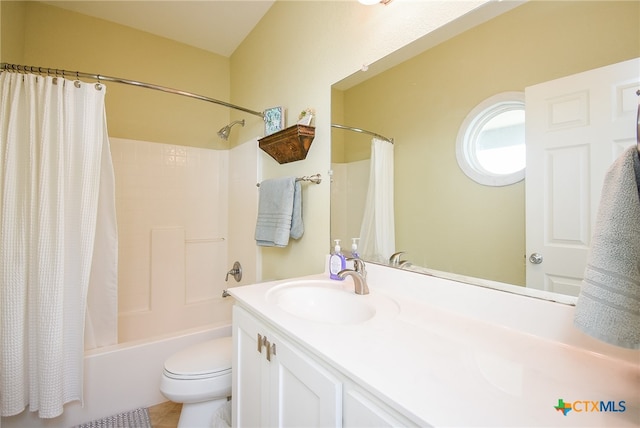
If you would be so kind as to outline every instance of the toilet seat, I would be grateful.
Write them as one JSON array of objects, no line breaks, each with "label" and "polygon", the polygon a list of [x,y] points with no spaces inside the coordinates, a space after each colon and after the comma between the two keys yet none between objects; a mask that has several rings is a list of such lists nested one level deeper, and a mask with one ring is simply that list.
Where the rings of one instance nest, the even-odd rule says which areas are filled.
[{"label": "toilet seat", "polygon": [[223,376],[231,373],[232,345],[232,337],[224,337],[193,345],[173,355],[165,361],[163,374],[168,378],[180,380],[186,380],[205,379]]},{"label": "toilet seat", "polygon": [[178,428],[202,427],[209,426],[216,411],[223,405],[227,403],[232,391],[232,374],[231,370],[232,350],[232,337],[224,337],[193,345],[184,349],[171,356],[165,361],[163,373],[160,380],[160,392],[169,400],[182,404]]}]

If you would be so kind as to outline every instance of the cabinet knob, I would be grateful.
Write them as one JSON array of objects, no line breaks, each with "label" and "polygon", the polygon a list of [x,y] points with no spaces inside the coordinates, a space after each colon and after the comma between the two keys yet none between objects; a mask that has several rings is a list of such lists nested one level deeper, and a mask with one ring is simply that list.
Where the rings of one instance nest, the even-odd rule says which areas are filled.
[{"label": "cabinet knob", "polygon": [[271,361],[271,355],[275,355],[276,353],[276,344],[267,342],[267,353],[266,357],[268,361]]},{"label": "cabinet knob", "polygon": [[257,336],[257,350],[260,354],[262,352],[263,340],[263,339],[262,335],[258,333]]},{"label": "cabinet knob", "polygon": [[257,335],[257,351],[262,354],[262,348],[265,347],[266,349],[266,359],[271,362],[271,356],[276,354],[276,347],[275,343],[270,343],[266,336],[262,336],[259,332]]}]

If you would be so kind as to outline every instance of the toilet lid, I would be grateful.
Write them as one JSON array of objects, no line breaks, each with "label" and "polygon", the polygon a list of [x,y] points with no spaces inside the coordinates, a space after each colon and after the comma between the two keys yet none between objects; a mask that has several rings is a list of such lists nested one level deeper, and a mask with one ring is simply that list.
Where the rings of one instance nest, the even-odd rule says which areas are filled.
[{"label": "toilet lid", "polygon": [[225,337],[207,341],[194,345],[176,353],[166,360],[164,366],[165,372],[169,377],[184,378],[201,378],[201,377],[221,375],[231,371],[232,347],[232,337]]}]

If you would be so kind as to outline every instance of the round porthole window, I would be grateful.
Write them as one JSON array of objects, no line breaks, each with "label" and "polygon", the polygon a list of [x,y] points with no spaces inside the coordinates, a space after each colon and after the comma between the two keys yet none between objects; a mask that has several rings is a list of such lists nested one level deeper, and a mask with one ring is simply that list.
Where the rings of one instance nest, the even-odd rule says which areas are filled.
[{"label": "round porthole window", "polygon": [[524,92],[506,92],[491,97],[485,100],[473,109],[464,120],[458,133],[456,145],[456,153],[458,164],[467,176],[480,184],[494,186],[502,186],[515,183],[524,179],[526,160],[525,137],[525,113]]}]

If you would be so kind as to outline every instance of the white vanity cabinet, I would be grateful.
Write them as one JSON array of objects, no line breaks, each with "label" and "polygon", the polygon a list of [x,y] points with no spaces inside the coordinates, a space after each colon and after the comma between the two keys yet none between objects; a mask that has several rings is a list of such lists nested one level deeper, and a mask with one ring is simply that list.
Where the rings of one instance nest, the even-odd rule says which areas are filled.
[{"label": "white vanity cabinet", "polygon": [[[340,294],[340,285],[329,282],[327,273],[231,288],[229,292],[234,297],[233,422],[238,427],[286,427],[315,426],[332,427],[487,426],[604,427],[637,428],[640,417],[637,380],[640,375],[637,352],[599,343],[573,328],[573,307],[540,299],[527,299],[515,294],[372,264],[367,269],[371,294],[352,299]],[[567,417],[553,408],[560,398],[566,403],[584,396],[584,384],[589,386],[589,397],[602,400],[626,400],[626,411],[571,412]],[[376,312],[364,321],[353,321],[348,315],[374,307]],[[322,300],[324,286],[335,289],[330,298]]]},{"label": "white vanity cabinet", "polygon": [[313,426],[342,426],[342,383],[334,376],[310,357],[237,305],[233,307],[233,327],[234,347],[233,370],[233,424],[238,427]]},{"label": "white vanity cabinet", "polygon": [[406,427],[417,426],[415,423],[407,419],[390,409],[385,409],[379,400],[378,400],[359,387],[345,384],[344,388],[343,403],[343,427],[373,428],[396,427]]},{"label": "white vanity cabinet", "polygon": [[302,348],[288,340],[241,307],[235,305],[233,309],[233,328],[234,346],[233,369],[233,425],[237,427],[294,427],[311,426],[334,427],[405,427],[417,425],[378,399],[340,372],[321,363]]}]

